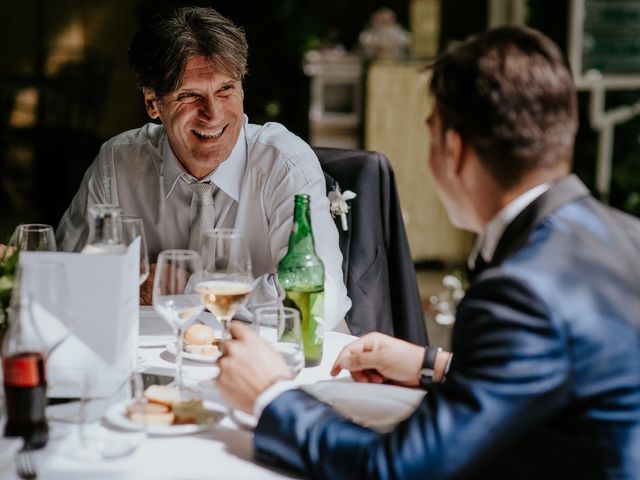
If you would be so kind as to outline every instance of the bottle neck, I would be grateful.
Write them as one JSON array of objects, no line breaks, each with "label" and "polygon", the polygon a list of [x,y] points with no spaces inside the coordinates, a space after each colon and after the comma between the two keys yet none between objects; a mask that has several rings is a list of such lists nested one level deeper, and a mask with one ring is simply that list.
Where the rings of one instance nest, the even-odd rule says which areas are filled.
[{"label": "bottle neck", "polygon": [[310,215],[310,205],[308,199],[304,200],[296,198],[293,221],[292,231],[289,240],[288,253],[310,253],[315,254],[315,248]]}]

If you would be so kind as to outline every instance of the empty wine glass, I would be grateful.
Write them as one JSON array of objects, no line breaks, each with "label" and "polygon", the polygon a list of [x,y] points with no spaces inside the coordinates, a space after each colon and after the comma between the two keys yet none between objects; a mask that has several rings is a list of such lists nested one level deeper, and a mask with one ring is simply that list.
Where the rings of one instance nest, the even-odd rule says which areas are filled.
[{"label": "empty wine glass", "polygon": [[202,251],[203,261],[203,278],[201,283],[197,285],[196,290],[200,294],[203,305],[216,316],[223,326],[222,340],[230,339],[229,324],[234,315],[246,302],[253,289],[253,280],[251,268],[251,258],[244,233],[231,229],[216,229],[204,235]]},{"label": "empty wine glass", "polygon": [[176,353],[175,357],[176,365],[175,379],[172,385],[184,390],[182,371],[183,331],[204,309],[195,288],[201,281],[202,271],[202,265],[199,255],[193,250],[166,250],[161,252],[158,258],[153,287],[153,306],[156,312],[166,320],[176,333]]},{"label": "empty wine glass", "polygon": [[285,307],[279,307],[266,307],[260,308],[255,311],[255,324],[259,335],[273,346],[282,356],[290,370],[293,376],[297,375],[305,365],[303,346],[300,324],[300,318],[299,311],[293,308]]},{"label": "empty wine glass", "polygon": [[138,237],[140,237],[140,273],[139,284],[142,285],[148,277],[150,269],[148,253],[142,220],[140,217],[133,215],[120,215],[120,221],[122,233],[122,241],[128,246]]},{"label": "empty wine glass", "polygon": [[23,251],[56,251],[56,245],[53,227],[46,224],[21,224],[17,226],[9,241],[9,246],[17,248]]},{"label": "empty wine glass", "polygon": [[18,268],[15,290],[12,295],[11,308],[11,315],[17,318],[22,315],[30,315],[31,321],[26,323],[33,326],[34,331],[29,333],[32,338],[40,341],[45,355],[49,355],[66,339],[71,335],[73,328],[73,316],[69,309],[69,289],[64,265],[60,262],[39,260],[37,261],[21,262]]},{"label": "empty wine glass", "polygon": [[127,406],[137,402],[144,407],[146,401],[143,396],[143,381],[140,372],[134,372],[124,380],[114,392],[110,382],[105,382],[101,374],[96,374],[95,368],[85,367],[72,367],[71,377],[77,382],[80,394],[80,401],[59,405],[65,408],[70,420],[77,424],[77,444],[69,441],[66,453],[75,459],[90,461],[111,460],[125,457],[133,453],[147,438],[146,417],[142,414],[136,428],[131,426],[127,429],[112,429],[107,426],[110,422],[104,424],[99,421],[104,417],[117,416],[126,417]]}]

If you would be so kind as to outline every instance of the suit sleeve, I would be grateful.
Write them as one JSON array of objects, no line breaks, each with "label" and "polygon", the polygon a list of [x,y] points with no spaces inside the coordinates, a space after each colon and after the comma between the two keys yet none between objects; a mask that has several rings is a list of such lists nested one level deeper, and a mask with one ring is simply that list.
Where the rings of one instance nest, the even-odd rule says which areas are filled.
[{"label": "suit sleeve", "polygon": [[539,296],[522,280],[502,274],[483,278],[471,288],[460,305],[453,338],[454,360],[446,383],[433,387],[413,415],[399,425],[390,433],[381,435],[346,421],[327,405],[320,403],[299,390],[285,392],[268,405],[261,417],[254,437],[256,457],[260,460],[295,470],[313,478],[358,478],[375,479],[398,478],[454,478],[478,471],[541,420],[560,408],[568,397],[568,364],[565,347],[565,336],[558,320],[553,318]]}]

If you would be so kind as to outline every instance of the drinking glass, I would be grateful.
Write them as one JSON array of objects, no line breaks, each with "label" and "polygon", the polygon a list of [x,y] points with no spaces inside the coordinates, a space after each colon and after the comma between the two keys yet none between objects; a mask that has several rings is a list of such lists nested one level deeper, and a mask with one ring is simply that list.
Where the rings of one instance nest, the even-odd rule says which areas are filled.
[{"label": "drinking glass", "polygon": [[119,220],[122,210],[119,206],[112,204],[94,204],[88,208],[90,220],[90,229],[87,243],[81,253],[97,254],[124,253],[125,247],[122,238],[121,224]]},{"label": "drinking glass", "polygon": [[80,391],[80,401],[76,403],[70,403],[58,405],[60,412],[67,412],[67,418],[77,424],[77,444],[70,442],[67,452],[72,458],[89,461],[110,460],[125,457],[134,452],[144,441],[147,437],[147,427],[144,415],[141,416],[142,421],[137,428],[120,429],[116,430],[107,427],[99,421],[105,416],[116,415],[126,416],[126,406],[134,402],[142,404],[146,403],[143,393],[143,381],[140,372],[133,372],[114,390],[111,382],[105,382],[102,374],[96,374],[95,368],[85,367],[71,368],[73,378],[78,384]]},{"label": "drinking glass", "polygon": [[18,268],[16,279],[16,286],[12,295],[10,314],[17,322],[24,315],[30,315],[30,321],[21,323],[34,331],[24,332],[25,337],[42,346],[41,350],[47,357],[73,332],[73,316],[69,309],[68,285],[65,270],[62,262],[48,261],[21,262]]},{"label": "drinking glass", "polygon": [[158,256],[153,289],[153,306],[156,312],[166,320],[176,333],[176,366],[175,379],[172,385],[185,390],[182,374],[183,333],[185,328],[204,310],[195,286],[201,282],[202,272],[202,266],[200,256],[193,250],[164,250]]},{"label": "drinking glass", "polygon": [[203,264],[203,278],[196,288],[201,297],[202,304],[220,321],[223,327],[222,340],[230,339],[229,326],[230,322],[234,315],[246,302],[253,289],[253,280],[251,268],[251,259],[247,242],[244,233],[233,229],[216,229],[204,234],[202,250]]},{"label": "drinking glass", "polygon": [[293,376],[297,375],[301,371],[305,364],[302,338],[300,324],[300,318],[299,311],[295,309],[287,307],[264,307],[255,310],[255,324],[260,336],[271,344],[283,357]]},{"label": "drinking glass", "polygon": [[17,226],[9,241],[9,245],[24,251],[56,251],[56,245],[53,227],[46,224],[37,224],[21,224]]},{"label": "drinking glass", "polygon": [[142,285],[148,277],[150,271],[149,260],[142,220],[140,217],[133,215],[120,215],[120,221],[122,232],[122,241],[128,246],[138,237],[140,237],[140,271],[139,284]]}]

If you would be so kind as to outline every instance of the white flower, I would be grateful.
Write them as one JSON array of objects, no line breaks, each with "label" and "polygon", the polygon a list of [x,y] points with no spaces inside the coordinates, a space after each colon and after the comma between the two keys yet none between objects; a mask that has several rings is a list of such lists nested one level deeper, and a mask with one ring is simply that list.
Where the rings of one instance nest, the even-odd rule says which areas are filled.
[{"label": "white flower", "polygon": [[333,218],[340,216],[341,218],[341,225],[344,232],[348,230],[346,215],[348,213],[350,208],[346,201],[354,199],[357,195],[353,192],[349,190],[342,192],[337,182],[336,182],[333,189],[327,195],[330,202],[330,212]]}]

